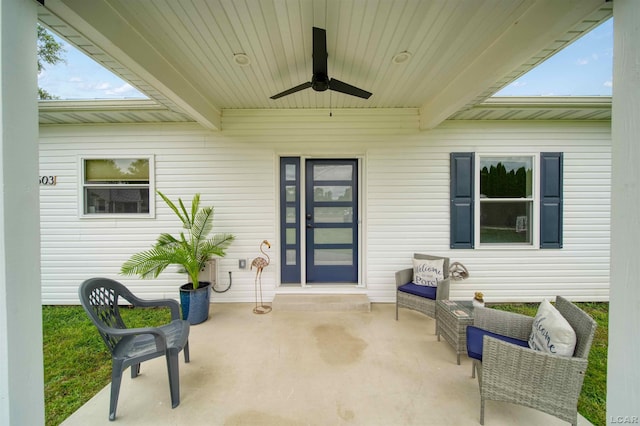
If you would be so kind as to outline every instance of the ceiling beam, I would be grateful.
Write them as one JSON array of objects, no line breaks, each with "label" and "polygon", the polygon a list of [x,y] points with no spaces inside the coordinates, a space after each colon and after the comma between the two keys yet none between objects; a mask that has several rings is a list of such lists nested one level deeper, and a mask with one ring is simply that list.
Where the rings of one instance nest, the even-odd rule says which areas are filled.
[{"label": "ceiling beam", "polygon": [[125,20],[104,0],[47,0],[45,7],[80,34],[132,72],[148,83],[195,120],[205,127],[214,130],[221,130],[221,111],[198,91],[177,69],[154,48],[152,41],[148,41]]},{"label": "ceiling beam", "polygon": [[[435,96],[420,107],[420,129],[430,129],[435,127],[459,110],[489,87],[566,33],[568,28],[573,28],[585,18],[604,5],[605,0],[537,0],[488,48],[477,57],[474,61]],[[547,29],[541,32],[541,28]]]}]

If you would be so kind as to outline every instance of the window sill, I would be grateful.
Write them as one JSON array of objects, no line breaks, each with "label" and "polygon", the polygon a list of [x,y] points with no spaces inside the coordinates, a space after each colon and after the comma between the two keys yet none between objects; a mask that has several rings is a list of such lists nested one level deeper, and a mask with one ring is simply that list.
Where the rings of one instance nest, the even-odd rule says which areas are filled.
[{"label": "window sill", "polygon": [[90,220],[97,219],[152,219],[155,217],[151,214],[143,214],[121,213],[114,213],[104,214],[96,213],[94,214],[81,214],[79,219],[86,219]]},{"label": "window sill", "polygon": [[539,250],[539,246],[531,244],[483,244],[485,245],[480,245],[475,248],[477,250]]}]

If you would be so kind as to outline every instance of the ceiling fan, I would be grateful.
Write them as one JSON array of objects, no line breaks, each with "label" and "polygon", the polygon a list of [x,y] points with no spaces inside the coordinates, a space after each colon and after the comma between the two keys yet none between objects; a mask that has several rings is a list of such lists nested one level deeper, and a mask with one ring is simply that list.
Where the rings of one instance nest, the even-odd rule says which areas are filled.
[{"label": "ceiling fan", "polygon": [[372,93],[333,78],[329,78],[327,68],[327,59],[328,55],[326,45],[326,30],[317,27],[313,27],[313,73],[311,81],[299,85],[270,97],[272,99],[277,99],[308,88],[321,92],[327,90],[331,90],[366,99],[370,97]]}]

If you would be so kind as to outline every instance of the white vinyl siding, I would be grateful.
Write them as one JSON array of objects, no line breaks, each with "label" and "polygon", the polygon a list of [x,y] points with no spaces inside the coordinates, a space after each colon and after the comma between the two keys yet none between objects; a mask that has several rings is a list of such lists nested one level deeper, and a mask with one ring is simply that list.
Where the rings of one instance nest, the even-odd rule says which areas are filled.
[{"label": "white vinyl siding", "polygon": [[[161,200],[156,201],[156,219],[109,218],[87,221],[78,219],[78,157],[155,155],[155,187],[171,197],[187,199],[200,191],[203,204],[215,206],[214,232],[231,232],[237,237],[224,259],[219,260],[217,278],[226,284],[232,271],[233,283],[230,292],[213,295],[213,302],[231,301],[254,302],[254,271],[238,269],[238,260],[256,258],[261,240],[272,241],[271,265],[265,268],[262,283],[265,302],[271,300],[277,291],[365,292],[373,302],[395,302],[394,272],[410,266],[413,252],[444,255],[461,262],[470,270],[470,279],[452,283],[451,298],[470,299],[475,291],[483,291],[488,302],[509,301],[535,301],[560,294],[575,300],[608,300],[609,288],[611,135],[609,122],[529,122],[449,121],[430,131],[418,131],[418,110],[336,110],[331,117],[326,110],[259,111],[225,110],[222,132],[211,132],[193,124],[42,126],[40,130],[40,175],[57,175],[56,186],[41,186],[42,293],[43,303],[77,303],[77,287],[86,277],[105,276],[121,280],[142,296],[177,297],[177,288],[186,279],[171,268],[156,279],[145,281],[119,275],[119,267],[132,253],[149,248],[159,233],[179,231],[179,224]],[[489,155],[558,151],[564,152],[564,248],[556,250],[450,250],[449,245],[449,153],[471,151]],[[280,265],[279,252],[278,166],[280,156],[300,156],[308,158],[360,158],[362,170],[361,287],[293,290],[278,286]]]}]

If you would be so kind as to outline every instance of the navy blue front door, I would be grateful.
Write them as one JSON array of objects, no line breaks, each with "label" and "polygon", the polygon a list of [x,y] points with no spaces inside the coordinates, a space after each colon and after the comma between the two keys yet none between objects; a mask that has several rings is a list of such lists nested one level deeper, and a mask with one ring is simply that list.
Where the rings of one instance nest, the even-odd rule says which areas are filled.
[{"label": "navy blue front door", "polygon": [[306,184],[304,221],[306,233],[306,283],[358,283],[358,201],[357,160],[342,160],[324,159],[322,160],[307,160],[305,180]]}]

